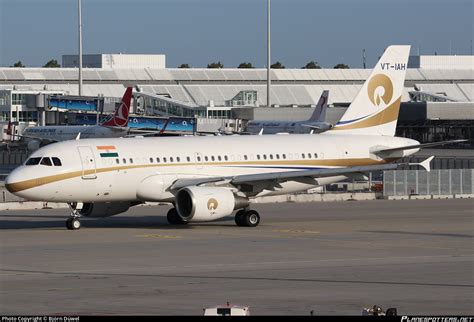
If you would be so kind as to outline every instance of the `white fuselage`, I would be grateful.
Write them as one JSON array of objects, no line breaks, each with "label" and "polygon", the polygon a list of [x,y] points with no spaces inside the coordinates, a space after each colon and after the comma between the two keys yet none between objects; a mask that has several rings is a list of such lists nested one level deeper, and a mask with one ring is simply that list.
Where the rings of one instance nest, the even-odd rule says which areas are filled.
[{"label": "white fuselage", "polygon": [[330,123],[315,121],[296,121],[292,122],[286,121],[251,121],[246,124],[245,132],[252,134],[258,134],[263,129],[263,134],[275,134],[279,133],[302,134],[308,134],[312,131],[315,133],[323,132],[328,130],[332,127]]},{"label": "white fuselage", "polygon": [[76,126],[70,125],[72,126],[41,126],[26,128],[23,134],[27,140],[37,139],[39,140],[62,141],[75,139],[80,132],[81,134],[81,138],[111,138],[123,136],[127,134],[128,128],[115,128],[98,125],[82,125]]},{"label": "white fuselage", "polygon": [[[55,157],[60,159],[62,166],[32,165],[23,165],[14,170],[7,178],[8,189],[17,195],[32,200],[71,202],[137,201],[173,201],[174,196],[168,189],[176,179],[183,179],[222,176],[230,176],[311,169],[380,164],[414,153],[417,149],[406,151],[385,160],[370,153],[370,149],[376,146],[395,147],[417,144],[414,140],[403,138],[379,136],[357,136],[323,134],[319,135],[249,136],[187,137],[97,139],[74,140],[51,144],[36,151],[30,157]],[[280,189],[263,190],[254,196],[283,194],[306,190],[316,185],[298,180],[283,182]],[[318,178],[317,186],[344,180],[344,176]],[[160,184],[155,187],[143,187],[144,180],[154,175]],[[137,192],[147,188],[153,197],[144,200]]]}]

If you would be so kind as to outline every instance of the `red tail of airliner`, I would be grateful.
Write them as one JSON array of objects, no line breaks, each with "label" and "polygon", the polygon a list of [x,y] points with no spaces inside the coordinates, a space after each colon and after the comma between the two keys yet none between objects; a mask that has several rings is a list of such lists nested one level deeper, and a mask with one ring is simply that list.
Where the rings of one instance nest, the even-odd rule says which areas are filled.
[{"label": "red tail of airliner", "polygon": [[131,102],[132,92],[133,87],[128,87],[125,92],[122,98],[121,103],[116,109],[114,115],[109,119],[102,123],[102,126],[121,127],[125,127],[128,125],[129,111]]}]

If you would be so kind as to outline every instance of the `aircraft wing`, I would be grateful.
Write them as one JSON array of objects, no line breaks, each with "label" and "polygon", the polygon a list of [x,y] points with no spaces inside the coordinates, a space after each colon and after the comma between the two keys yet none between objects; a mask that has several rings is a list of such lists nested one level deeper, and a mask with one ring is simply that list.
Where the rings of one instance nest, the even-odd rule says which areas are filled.
[{"label": "aircraft wing", "polygon": [[188,179],[177,179],[169,189],[175,191],[188,186],[193,186],[213,183],[230,184],[236,187],[244,184],[266,186],[266,188],[278,186],[278,183],[289,181],[297,181],[311,184],[318,185],[317,179],[326,177],[346,175],[384,170],[394,170],[403,165],[418,165],[430,171],[429,164],[433,158],[433,156],[420,163],[396,163],[376,165],[349,167],[322,169],[295,171],[265,173],[257,174],[241,175],[230,177],[211,177]]},{"label": "aircraft wing", "polygon": [[31,135],[17,134],[13,135],[22,138],[33,139],[41,141],[43,143],[47,144],[57,142],[59,142],[59,140],[54,139],[50,139],[37,136]]},{"label": "aircraft wing", "polygon": [[388,153],[400,151],[414,149],[418,149],[431,147],[445,145],[449,144],[465,142],[469,140],[461,139],[457,139],[459,140],[442,141],[438,142],[428,143],[413,145],[399,147],[393,148],[378,148],[372,151],[371,152],[375,154],[388,154]]}]

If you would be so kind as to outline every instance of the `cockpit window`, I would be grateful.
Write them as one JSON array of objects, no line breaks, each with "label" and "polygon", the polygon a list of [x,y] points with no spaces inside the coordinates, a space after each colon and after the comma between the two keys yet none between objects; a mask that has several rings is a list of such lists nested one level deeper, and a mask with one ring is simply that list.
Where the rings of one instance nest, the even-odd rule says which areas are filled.
[{"label": "cockpit window", "polygon": [[62,164],[59,158],[55,157],[50,158],[52,159],[54,166],[62,166]]},{"label": "cockpit window", "polygon": [[35,157],[31,158],[30,158],[26,161],[25,165],[27,166],[34,165],[38,165],[40,162],[41,158]]},{"label": "cockpit window", "polygon": [[41,160],[40,164],[42,165],[51,166],[52,166],[51,159],[48,157],[43,157]]}]

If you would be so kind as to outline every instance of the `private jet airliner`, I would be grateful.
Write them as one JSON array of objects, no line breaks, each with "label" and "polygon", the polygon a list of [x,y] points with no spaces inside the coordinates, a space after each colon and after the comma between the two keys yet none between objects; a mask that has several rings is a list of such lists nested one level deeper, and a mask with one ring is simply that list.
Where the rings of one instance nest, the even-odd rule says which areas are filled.
[{"label": "private jet airliner", "polygon": [[[339,122],[330,130],[322,134],[239,136],[213,136],[142,138],[81,139],[51,144],[36,151],[25,163],[14,170],[6,179],[6,188],[15,195],[30,200],[69,203],[72,215],[66,222],[67,229],[80,229],[80,216],[97,217],[111,216],[125,212],[132,206],[146,202],[168,202],[174,205],[167,214],[168,223],[176,225],[202,221],[211,221],[235,214],[235,221],[238,226],[256,227],[260,221],[260,215],[249,207],[253,197],[288,194],[336,182],[372,171],[398,168],[400,164],[390,162],[414,153],[423,147],[449,143],[445,142],[422,144],[415,140],[394,136],[396,127],[410,46],[390,46],[385,51],[366,82]],[[432,157],[419,164],[428,170]]]}]

